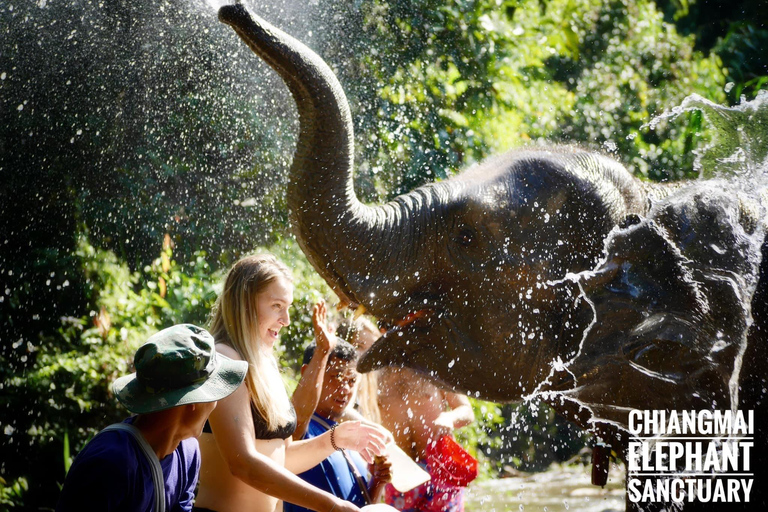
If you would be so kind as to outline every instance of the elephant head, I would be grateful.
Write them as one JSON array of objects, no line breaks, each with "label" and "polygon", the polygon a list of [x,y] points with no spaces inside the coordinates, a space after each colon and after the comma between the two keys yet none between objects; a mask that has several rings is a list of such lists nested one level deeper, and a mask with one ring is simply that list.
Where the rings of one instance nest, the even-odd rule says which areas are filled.
[{"label": "elephant head", "polygon": [[361,305],[391,327],[360,360],[361,372],[387,365],[411,366],[450,387],[496,401],[513,401],[534,391],[550,373],[553,362],[575,356],[582,332],[592,319],[592,311],[568,276],[594,267],[602,252],[604,238],[626,215],[646,212],[648,192],[620,164],[604,156],[572,148],[529,149],[492,159],[443,182],[425,185],[378,207],[361,204],[353,189],[353,129],[347,100],[334,74],[316,53],[239,5],[223,7],[219,14],[255,52],[279,73],[296,99],[301,128],[287,193],[291,222],[300,245],[314,267],[346,304]]},{"label": "elephant head", "polygon": [[[761,218],[759,200],[722,181],[697,183],[681,189],[653,206],[644,219],[639,218],[612,232],[606,241],[605,254],[595,269],[571,277],[579,286],[594,313],[592,325],[586,330],[576,355],[556,371],[538,391],[545,395],[552,390],[559,400],[569,399],[590,409],[590,416],[626,427],[628,410],[649,408],[672,410],[729,409],[755,405],[755,393],[741,388],[744,383],[757,378],[755,365],[764,365],[764,359],[744,360],[752,318],[751,304],[759,283],[764,222]],[[764,340],[753,339],[751,343],[764,346]]]}]

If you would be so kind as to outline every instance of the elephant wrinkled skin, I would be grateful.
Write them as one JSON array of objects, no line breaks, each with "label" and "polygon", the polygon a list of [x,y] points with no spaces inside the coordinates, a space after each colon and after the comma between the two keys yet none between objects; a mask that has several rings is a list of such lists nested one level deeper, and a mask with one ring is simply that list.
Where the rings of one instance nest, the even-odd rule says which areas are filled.
[{"label": "elephant wrinkled skin", "polygon": [[748,198],[721,192],[709,200],[716,187],[702,186],[689,190],[643,184],[609,157],[571,147],[523,149],[489,160],[443,182],[426,185],[379,206],[363,205],[353,190],[353,134],[349,106],[336,77],[317,54],[239,5],[223,7],[218,14],[254,51],[280,74],[296,100],[301,127],[287,193],[292,227],[309,261],[346,304],[362,306],[391,327],[360,360],[359,369],[366,372],[386,365],[410,366],[450,388],[495,401],[514,401],[537,393],[582,425],[597,425],[621,444],[627,440],[621,429],[631,408],[764,408],[764,305],[754,307],[755,324],[750,327],[749,298],[757,286],[756,300],[765,298],[765,287],[756,278],[761,246],[748,238],[762,228]]}]

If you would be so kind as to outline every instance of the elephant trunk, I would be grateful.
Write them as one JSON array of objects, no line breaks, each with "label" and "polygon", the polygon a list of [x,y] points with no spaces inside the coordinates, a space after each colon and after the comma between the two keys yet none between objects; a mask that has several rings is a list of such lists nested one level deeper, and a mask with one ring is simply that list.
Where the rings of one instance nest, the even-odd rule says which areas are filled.
[{"label": "elephant trunk", "polygon": [[300,123],[300,129],[287,192],[287,200],[293,230],[302,249],[311,263],[344,302],[360,304],[358,295],[366,291],[358,286],[350,286],[347,276],[360,276],[361,280],[370,273],[360,262],[376,265],[375,246],[381,244],[382,235],[390,231],[398,215],[389,208],[372,208],[362,204],[355,196],[352,178],[353,154],[353,128],[348,102],[336,77],[322,59],[303,44],[256,16],[241,4],[222,7],[219,12],[220,20],[230,25],[251,49],[277,72],[285,82],[296,101]]}]

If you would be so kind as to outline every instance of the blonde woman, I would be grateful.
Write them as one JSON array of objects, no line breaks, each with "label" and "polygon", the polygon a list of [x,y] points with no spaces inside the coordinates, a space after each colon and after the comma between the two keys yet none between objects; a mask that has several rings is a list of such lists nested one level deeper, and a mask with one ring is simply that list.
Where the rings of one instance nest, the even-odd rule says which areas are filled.
[{"label": "blonde woman", "polygon": [[[248,361],[249,369],[243,386],[219,404],[210,417],[209,426],[200,438],[202,461],[199,492],[195,504],[196,509],[220,512],[269,512],[282,510],[282,499],[319,512],[356,511],[357,507],[302,481],[295,474],[308,470],[326,458],[337,449],[346,448],[358,451],[370,463],[374,456],[383,454],[387,434],[376,426],[356,421],[346,422],[324,435],[305,441],[292,441],[291,437],[296,425],[296,416],[281,379],[273,349],[282,328],[290,324],[289,309],[293,300],[293,283],[289,269],[271,255],[257,255],[241,259],[230,270],[214,310],[210,330],[217,342],[216,350],[232,359]],[[318,311],[316,307],[315,318],[317,324]]]}]

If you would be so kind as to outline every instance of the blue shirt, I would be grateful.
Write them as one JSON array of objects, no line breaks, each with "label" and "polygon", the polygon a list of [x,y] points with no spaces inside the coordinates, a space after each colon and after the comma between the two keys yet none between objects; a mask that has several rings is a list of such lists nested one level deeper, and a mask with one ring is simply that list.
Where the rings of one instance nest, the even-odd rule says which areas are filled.
[{"label": "blue shirt", "polygon": [[[154,486],[150,464],[131,434],[121,431],[109,431],[95,436],[76,457],[68,473],[56,508],[57,512],[94,510],[114,512],[151,512],[154,504]],[[191,438],[182,441],[174,452],[160,460],[165,482],[165,492],[166,512],[191,511],[200,467],[200,454],[197,439]]]},{"label": "blue shirt", "polygon": [[[366,505],[365,498],[357,483],[354,475],[341,451],[335,451],[332,455],[313,468],[298,475],[303,480],[321,489],[347,501],[351,502],[360,507]],[[368,485],[370,478],[367,465],[357,451],[345,450],[365,481],[365,485]],[[317,414],[314,414],[302,439],[309,439],[324,434],[327,430],[316,418]],[[290,503],[284,502],[284,512],[312,512],[307,509]],[[333,421],[322,418],[329,426],[335,425]]]}]

